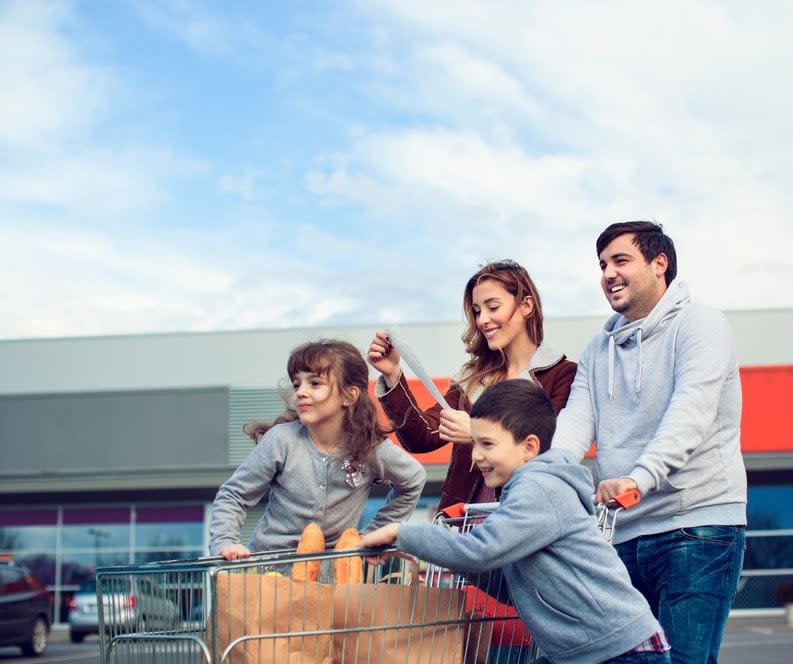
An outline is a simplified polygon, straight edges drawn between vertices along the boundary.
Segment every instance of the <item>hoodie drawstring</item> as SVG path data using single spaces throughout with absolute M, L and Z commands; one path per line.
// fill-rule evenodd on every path
M 637 397 L 640 397 L 642 373 L 642 328 L 639 327 L 636 334 L 637 340 L 637 352 L 638 354 L 637 369 L 635 381 L 635 392 Z
M 613 397 L 614 387 L 614 366 L 615 344 L 615 340 L 613 335 L 609 335 L 608 356 L 608 397 L 610 401 Z

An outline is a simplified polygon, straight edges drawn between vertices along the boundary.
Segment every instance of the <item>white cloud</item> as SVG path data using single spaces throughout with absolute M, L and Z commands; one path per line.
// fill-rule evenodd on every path
M 345 154 L 335 156 L 335 164 L 313 171 L 309 180 L 315 192 L 358 201 L 392 214 L 393 199 L 414 208 L 432 208 L 433 216 L 470 229 L 477 221 L 514 223 L 512 252 L 521 251 L 520 223 L 539 233 L 560 266 L 538 265 L 574 279 L 585 271 L 564 259 L 564 247 L 578 234 L 587 234 L 590 245 L 599 229 L 616 219 L 653 217 L 664 223 L 686 251 L 681 258 L 681 275 L 692 274 L 705 297 L 727 307 L 767 306 L 792 300 L 772 288 L 756 290 L 746 277 L 765 262 L 774 282 L 781 272 L 789 278 L 787 218 L 792 206 L 789 183 L 793 137 L 785 128 L 793 108 L 793 91 L 781 84 L 793 63 L 793 52 L 784 26 L 790 25 L 791 10 L 783 4 L 773 5 L 772 22 L 741 6 L 706 3 L 624 3 L 547 5 L 459 3 L 454 14 L 420 2 L 365 4 L 362 9 L 379 15 L 379 30 L 392 30 L 388 38 L 378 34 L 377 44 L 387 51 L 379 59 L 406 63 L 401 70 L 390 70 L 383 94 L 387 101 L 431 113 L 420 128 L 358 136 Z M 723 272 L 713 259 L 714 249 L 732 269 Z
M 237 196 L 243 200 L 248 201 L 254 200 L 262 196 L 262 181 L 265 175 L 261 169 L 255 168 L 238 175 L 226 174 L 221 176 L 219 185 L 221 192 L 228 194 Z
M 93 123 L 105 108 L 106 96 L 110 83 L 102 67 L 77 64 L 73 45 L 59 30 L 71 17 L 68 6 L 61 3 L 12 1 L 0 5 L 0 80 L 4 81 L 0 89 L 0 144 L 12 149 L 45 146 L 54 140 L 67 139 Z
M 453 12 L 444 3 L 371 1 L 310 10 L 243 8 L 217 12 L 211 3 L 174 1 L 130 4 L 128 31 L 141 30 L 153 50 L 142 60 L 115 41 L 110 23 L 101 48 L 88 49 L 78 38 L 96 27 L 81 3 L 8 2 L 0 7 L 0 145 L 5 146 L 0 165 L 0 256 L 9 273 L 1 290 L 0 336 L 23 336 L 458 319 L 463 282 L 483 261 L 510 257 L 525 263 L 536 278 L 550 315 L 606 313 L 594 253 L 594 237 L 611 220 L 651 217 L 663 222 L 679 247 L 681 276 L 692 282 L 696 295 L 721 307 L 793 306 L 793 295 L 779 284 L 793 283 L 791 197 L 793 88 L 785 84 L 793 59 L 787 28 L 793 13 L 787 3 L 769 3 L 764 12 L 740 3 L 589 3 L 457 2 Z M 150 67 L 170 67 L 154 46 L 180 53 L 179 72 L 158 78 Z M 219 77 L 244 79 L 241 96 L 224 97 L 214 89 Z M 240 109 L 257 108 L 241 122 Z

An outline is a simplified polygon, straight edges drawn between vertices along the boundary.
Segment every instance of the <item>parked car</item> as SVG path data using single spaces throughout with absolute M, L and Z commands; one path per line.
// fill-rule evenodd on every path
M 19 646 L 25 656 L 41 656 L 48 646 L 52 614 L 51 600 L 44 584 L 34 577 L 27 567 L 6 557 L 0 560 L 0 646 Z
M 155 630 L 167 630 L 176 628 L 180 622 L 180 613 L 177 604 L 168 598 L 163 588 L 151 577 L 131 575 L 123 580 L 117 580 L 111 585 L 102 588 L 101 596 L 104 626 L 107 632 L 115 633 L 144 632 Z M 87 634 L 99 634 L 99 611 L 96 579 L 89 579 L 82 584 L 70 602 L 68 619 L 70 639 L 74 643 L 81 643 Z

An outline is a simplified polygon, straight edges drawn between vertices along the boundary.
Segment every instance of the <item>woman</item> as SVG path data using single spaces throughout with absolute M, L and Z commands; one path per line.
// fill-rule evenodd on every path
M 566 403 L 577 365 L 543 343 L 543 317 L 539 294 L 527 270 L 514 261 L 506 260 L 487 264 L 468 280 L 464 293 L 464 310 L 467 326 L 462 338 L 470 358 L 452 382 L 444 397 L 451 408 L 443 411 L 438 403 L 426 410 L 420 409 L 401 371 L 399 355 L 383 330 L 377 332 L 368 349 L 368 361 L 382 374 L 378 381 L 376 393 L 404 448 L 413 453 L 430 452 L 452 441 L 453 447 L 450 462 L 441 490 L 439 509 L 458 502 L 490 502 L 496 499 L 494 492 L 485 486 L 479 471 L 472 467 L 469 410 L 480 393 L 488 386 L 505 379 L 524 378 L 539 384 L 551 399 L 557 416 Z

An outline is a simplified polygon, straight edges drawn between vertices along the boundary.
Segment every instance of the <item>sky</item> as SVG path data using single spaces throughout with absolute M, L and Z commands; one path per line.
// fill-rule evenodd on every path
M 695 297 L 725 310 L 793 308 L 793 85 L 793 3 L 778 1 L 418 1 L 110 0 L 0 0 L 0 339 L 351 325 L 462 321 L 462 293 L 467 278 L 486 262 L 511 257 L 527 267 L 538 285 L 546 317 L 609 315 L 601 290 L 594 238 L 611 222 L 647 218 L 662 224 L 677 246 L 679 277 L 688 282 Z

